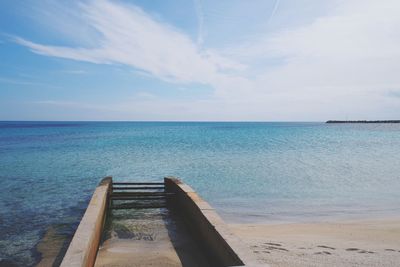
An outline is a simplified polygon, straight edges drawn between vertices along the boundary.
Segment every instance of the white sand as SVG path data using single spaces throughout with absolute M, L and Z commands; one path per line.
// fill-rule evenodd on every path
M 232 229 L 251 249 L 256 255 L 260 263 L 266 263 L 272 266 L 289 266 L 293 267 L 302 266 L 400 266 L 400 219 L 392 219 L 353 221 L 326 223 L 288 224 L 234 224 L 230 225 Z

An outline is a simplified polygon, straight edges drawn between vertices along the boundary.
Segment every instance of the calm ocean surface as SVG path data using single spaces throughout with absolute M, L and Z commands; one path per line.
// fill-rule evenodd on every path
M 400 124 L 340 124 L 308 123 L 251 123 L 99 122 L 0 122 L 0 177 L 1 181 L 0 202 L 0 260 L 8 260 L 22 266 L 33 265 L 39 258 L 36 246 L 50 226 L 60 234 L 72 235 L 96 185 L 103 176 L 112 175 L 116 181 L 160 181 L 166 175 L 179 176 L 211 203 L 228 222 L 252 222 L 307 221 L 394 215 L 400 215 Z

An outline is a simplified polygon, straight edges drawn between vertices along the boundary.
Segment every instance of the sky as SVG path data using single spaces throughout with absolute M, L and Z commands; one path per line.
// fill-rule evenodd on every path
M 154 0 L 150 1 L 98 0 L 68 1 L 1 0 L 0 5 L 0 120 L 110 120 L 157 121 L 324 121 L 330 119 L 355 120 L 400 119 L 400 1 L 396 0 L 253 0 L 249 1 L 239 0 Z

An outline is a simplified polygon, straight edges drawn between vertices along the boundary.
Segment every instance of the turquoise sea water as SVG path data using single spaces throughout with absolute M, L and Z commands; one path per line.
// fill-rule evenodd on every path
M 400 215 L 400 124 L 335 124 L 313 123 L 277 123 L 117 122 L 0 122 L 0 177 L 1 181 L 0 202 L 0 260 L 23 266 L 33 265 L 40 258 L 36 245 L 51 226 L 61 234 L 72 235 L 96 185 L 102 177 L 109 175 L 120 181 L 159 181 L 166 175 L 179 176 L 209 201 L 228 222 L 264 222 L 326 220 L 345 218 Z

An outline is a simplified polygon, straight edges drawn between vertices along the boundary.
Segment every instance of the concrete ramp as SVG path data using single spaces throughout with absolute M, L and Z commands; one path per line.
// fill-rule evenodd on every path
M 164 267 L 172 266 L 199 267 L 257 266 L 257 262 L 250 251 L 239 238 L 234 235 L 212 207 L 197 194 L 192 188 L 173 177 L 166 177 L 163 183 L 153 183 L 113 182 L 111 177 L 105 177 L 96 189 L 85 213 L 63 260 L 60 266 L 65 267 L 141 266 Z
M 104 237 L 104 240 L 99 249 L 96 261 L 95 266 L 99 267 L 114 266 L 159 266 L 174 267 L 183 266 L 204 267 L 211 266 L 207 261 L 207 256 L 191 237 L 180 217 L 175 214 L 166 208 L 159 208 L 157 209 L 144 209 L 138 210 L 132 209 L 126 210 L 120 209 L 110 211 L 110 215 L 107 221 Z

